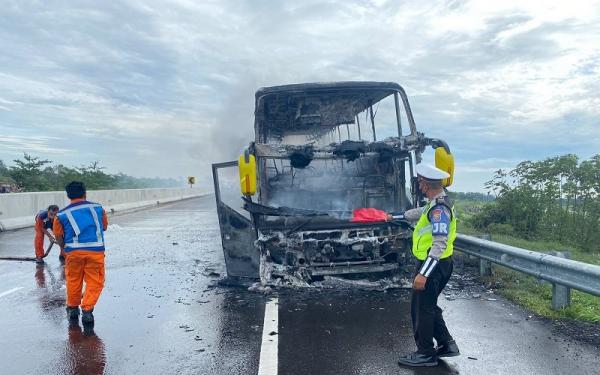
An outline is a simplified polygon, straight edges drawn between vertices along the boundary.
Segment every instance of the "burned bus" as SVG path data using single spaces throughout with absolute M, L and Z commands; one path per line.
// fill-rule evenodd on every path
M 412 230 L 408 223 L 395 221 L 357 222 L 351 220 L 353 211 L 358 208 L 375 208 L 389 212 L 401 212 L 417 206 L 422 199 L 416 187 L 415 167 L 427 146 L 435 148 L 436 165 L 452 173 L 453 162 L 448 145 L 440 139 L 429 138 L 417 131 L 406 93 L 399 84 L 388 82 L 336 82 L 298 84 L 261 88 L 255 94 L 254 139 L 237 161 L 213 164 L 213 173 L 216 202 L 228 277 L 236 280 L 259 279 L 265 282 L 279 278 L 296 278 L 308 282 L 329 275 L 382 275 L 402 269 L 410 258 Z M 228 168 L 238 169 L 241 192 L 233 203 L 223 200 L 220 175 Z

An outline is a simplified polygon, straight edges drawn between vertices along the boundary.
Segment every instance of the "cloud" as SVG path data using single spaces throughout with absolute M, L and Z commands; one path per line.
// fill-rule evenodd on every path
M 33 1 L 10 1 L 0 9 L 0 46 L 4 52 L 0 57 L 0 132 L 3 136 L 0 158 L 10 160 L 25 150 L 68 164 L 77 165 L 97 159 L 111 170 L 146 176 L 197 176 L 209 180 L 211 162 L 232 159 L 253 137 L 254 91 L 261 86 L 314 81 L 357 80 L 397 81 L 406 88 L 419 131 L 448 140 L 459 161 L 457 187 L 479 191 L 495 166 L 571 152 L 586 157 L 597 151 L 600 140 L 600 13 L 599 2 L 577 0 L 549 5 L 520 1 L 487 2 L 469 1 L 440 1 L 431 3 L 394 1 L 315 1 L 289 2 L 271 1 L 126 1 L 55 4 Z
M 63 148 L 58 148 L 51 145 L 56 144 L 59 139 L 60 138 L 39 136 L 33 137 L 12 136 L 0 136 L 0 145 L 3 149 L 22 154 L 24 152 L 28 153 L 43 154 L 43 155 L 50 154 L 68 153 L 70 150 Z

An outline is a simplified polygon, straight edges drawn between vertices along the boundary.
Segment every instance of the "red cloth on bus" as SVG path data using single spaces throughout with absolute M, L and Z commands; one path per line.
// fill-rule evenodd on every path
M 387 221 L 388 217 L 388 213 L 384 211 L 378 209 L 372 208 L 361 208 L 353 210 L 353 214 L 351 222 L 382 222 Z

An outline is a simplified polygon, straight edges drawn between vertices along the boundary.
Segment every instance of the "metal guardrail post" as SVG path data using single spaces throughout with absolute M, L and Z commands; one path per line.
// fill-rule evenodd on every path
M 480 259 L 480 276 L 483 277 L 487 277 L 492 276 L 492 265 L 490 261 L 484 259 Z
M 556 283 L 552 283 L 552 301 L 551 305 L 553 310 L 560 310 L 570 306 L 571 302 L 571 288 L 567 286 Z M 567 252 L 554 251 L 549 253 L 550 254 L 562 258 L 566 259 L 570 259 L 570 254 L 571 253 Z
M 480 263 L 480 276 L 483 277 L 488 277 L 492 276 L 492 264 L 489 260 L 482 258 L 479 259 Z M 491 235 L 492 234 L 482 234 L 484 235 L 477 236 L 477 237 L 490 241 L 492 240 Z

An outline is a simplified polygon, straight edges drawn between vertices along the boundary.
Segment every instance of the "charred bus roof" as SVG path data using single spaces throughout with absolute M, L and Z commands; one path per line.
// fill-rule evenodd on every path
M 255 130 L 257 142 L 265 142 L 269 139 L 280 139 L 283 135 L 313 131 L 317 129 L 325 132 L 336 126 L 354 123 L 356 115 L 390 95 L 398 92 L 406 106 L 404 90 L 399 84 L 391 82 L 335 82 L 333 83 L 308 83 L 277 86 L 261 88 L 255 93 Z

